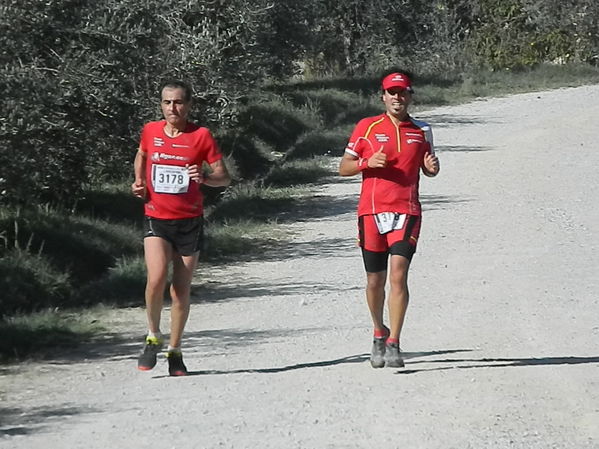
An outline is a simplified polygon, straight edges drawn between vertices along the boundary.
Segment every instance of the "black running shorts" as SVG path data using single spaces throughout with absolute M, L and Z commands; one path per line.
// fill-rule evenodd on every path
M 200 250 L 204 242 L 203 223 L 203 216 L 190 218 L 169 220 L 153 218 L 146 216 L 144 222 L 144 238 L 149 237 L 158 237 L 162 238 L 170 243 L 175 251 L 181 255 L 186 256 L 192 255 Z

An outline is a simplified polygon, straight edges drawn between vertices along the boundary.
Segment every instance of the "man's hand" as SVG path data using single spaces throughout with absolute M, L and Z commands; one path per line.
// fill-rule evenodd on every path
M 429 175 L 433 176 L 437 175 L 440 169 L 439 161 L 436 155 L 426 152 L 424 158 L 424 166 L 425 170 Z
M 199 184 L 203 182 L 204 177 L 200 170 L 199 166 L 196 164 L 190 165 L 186 164 L 187 171 L 189 176 L 192 181 L 194 181 Z
M 371 168 L 384 168 L 387 164 L 387 157 L 386 153 L 383 152 L 383 146 L 381 145 L 380 149 L 376 152 L 369 158 L 368 159 L 368 167 Z
M 132 183 L 131 187 L 133 195 L 140 198 L 145 199 L 146 194 L 146 190 L 145 181 L 142 179 L 136 179 L 134 183 Z

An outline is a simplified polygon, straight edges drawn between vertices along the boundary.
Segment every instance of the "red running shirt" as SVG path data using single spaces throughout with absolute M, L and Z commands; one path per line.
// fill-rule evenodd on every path
M 420 168 L 424 169 L 423 164 L 425 152 L 434 153 L 433 140 L 431 127 L 427 123 L 415 120 L 409 117 L 407 121 L 395 125 L 387 113 L 363 119 L 357 124 L 344 151 L 358 158 L 368 158 L 382 147 L 387 157 L 387 164 L 385 168 L 366 169 L 362 171 L 363 178 L 357 216 L 387 212 L 405 213 L 412 215 L 421 215 L 421 206 L 419 200 L 419 184 Z
M 203 215 L 203 197 L 198 184 L 194 181 L 190 180 L 184 168 L 186 164 L 190 165 L 197 164 L 200 168 L 204 162 L 211 164 L 223 158 L 215 140 L 208 129 L 189 122 L 184 132 L 176 137 L 170 137 L 164 132 L 165 120 L 147 123 L 142 130 L 140 142 L 140 148 L 146 155 L 146 171 L 147 201 L 145 205 L 145 214 L 150 217 L 162 219 L 179 219 L 196 217 Z

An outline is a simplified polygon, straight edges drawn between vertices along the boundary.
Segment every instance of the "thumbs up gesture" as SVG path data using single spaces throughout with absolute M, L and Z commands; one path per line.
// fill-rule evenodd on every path
M 371 168 L 383 168 L 386 166 L 387 162 L 387 156 L 385 152 L 383 151 L 384 147 L 381 145 L 380 149 L 373 154 L 368 160 L 368 167 Z

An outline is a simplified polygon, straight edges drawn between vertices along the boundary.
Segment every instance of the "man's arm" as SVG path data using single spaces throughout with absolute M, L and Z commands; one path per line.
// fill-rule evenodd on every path
M 147 157 L 146 153 L 142 151 L 140 146 L 136 154 L 134 162 L 134 175 L 135 179 L 131 187 L 134 195 L 141 198 L 145 198 L 145 170 Z
M 342 176 L 352 176 L 357 174 L 361 171 L 359 167 L 360 159 L 357 157 L 348 153 L 344 153 L 344 154 L 340 162 L 339 169 L 339 174 Z
M 224 162 L 221 158 L 210 165 L 211 172 L 203 176 L 203 183 L 211 187 L 225 187 L 229 185 L 231 181 L 231 178 Z
M 359 158 L 347 152 L 343 155 L 339 168 L 339 174 L 342 176 L 353 176 L 366 169 L 383 168 L 387 165 L 386 157 L 383 144 L 379 149 L 368 158 Z

